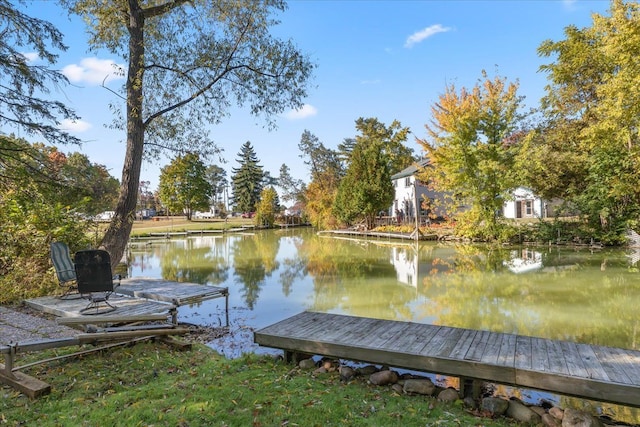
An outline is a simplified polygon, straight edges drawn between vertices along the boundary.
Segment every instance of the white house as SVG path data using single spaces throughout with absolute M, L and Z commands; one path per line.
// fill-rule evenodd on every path
M 506 218 L 545 218 L 554 216 L 557 208 L 560 204 L 560 200 L 554 200 L 550 201 L 542 199 L 531 190 L 525 187 L 517 187 L 512 193 L 512 198 L 504 203 L 503 208 L 503 216 Z
M 393 175 L 391 178 L 395 192 L 394 202 L 390 209 L 389 215 L 395 219 L 401 221 L 415 221 L 416 217 L 416 212 L 419 212 L 418 220 L 421 221 L 428 218 L 429 213 L 421 207 L 423 200 L 428 199 L 432 201 L 442 198 L 442 194 L 429 189 L 425 183 L 416 178 L 416 174 L 425 167 L 429 165 L 429 159 L 423 159 L 416 163 Z

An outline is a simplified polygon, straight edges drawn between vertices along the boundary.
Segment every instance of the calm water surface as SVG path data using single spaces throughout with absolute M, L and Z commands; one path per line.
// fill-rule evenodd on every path
M 640 348 L 640 254 L 630 250 L 597 250 L 549 247 L 537 248 L 492 248 L 485 246 L 442 244 L 431 242 L 409 243 L 392 240 L 362 240 L 320 236 L 310 229 L 292 229 L 283 231 L 267 231 L 219 236 L 207 235 L 176 239 L 132 242 L 129 275 L 153 277 L 229 287 L 232 324 L 242 322 L 247 326 L 259 328 L 306 310 L 514 333 L 635 349 Z M 181 307 L 178 313 L 193 323 L 212 324 L 222 318 L 223 300 L 212 300 L 195 307 Z
M 231 358 L 249 351 L 261 351 L 252 342 L 252 331 L 306 310 L 479 329 L 635 349 L 640 347 L 640 251 L 557 247 L 511 248 L 386 240 L 366 240 L 319 236 L 313 229 L 288 229 L 236 234 L 195 236 L 182 238 L 132 241 L 128 276 L 143 276 L 229 287 L 231 334 L 210 345 Z M 204 325 L 218 325 L 224 323 L 224 299 L 218 299 L 179 309 L 179 320 Z M 595 410 L 635 424 L 640 422 L 640 410 L 597 404 Z M 534 392 L 520 397 L 533 402 L 549 396 Z

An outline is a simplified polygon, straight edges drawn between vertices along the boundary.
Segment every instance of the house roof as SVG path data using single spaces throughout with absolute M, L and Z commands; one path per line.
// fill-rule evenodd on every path
M 430 163 L 429 159 L 424 158 L 420 160 L 416 163 L 393 175 L 391 177 L 392 180 L 395 180 L 410 176 L 413 176 L 416 172 L 425 167 Z

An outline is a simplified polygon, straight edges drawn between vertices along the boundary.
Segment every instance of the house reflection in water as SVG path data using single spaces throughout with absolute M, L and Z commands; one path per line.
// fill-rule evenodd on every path
M 542 258 L 542 253 L 527 248 L 523 248 L 520 250 L 516 250 L 510 251 L 510 259 L 502 263 L 511 271 L 517 274 L 529 272 L 541 269 L 543 267 Z
M 401 283 L 411 286 L 417 289 L 418 285 L 418 277 L 419 259 L 417 251 L 410 247 L 393 247 L 391 253 L 391 263 L 394 267 L 396 271 L 397 280 Z

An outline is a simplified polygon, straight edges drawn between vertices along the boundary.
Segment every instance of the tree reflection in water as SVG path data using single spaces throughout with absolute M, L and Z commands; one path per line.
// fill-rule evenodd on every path
M 258 327 L 267 325 L 303 310 L 311 310 L 495 331 L 636 349 L 640 346 L 640 313 L 636 307 L 640 297 L 639 268 L 623 250 L 604 250 L 596 252 L 571 248 L 509 248 L 478 245 L 460 245 L 419 242 L 378 241 L 321 237 L 313 229 L 291 229 L 208 237 L 204 236 L 173 240 L 134 252 L 129 274 L 161 277 L 167 279 L 230 287 L 230 306 L 250 310 L 253 317 L 249 326 Z M 206 303 L 199 308 L 206 316 Z

